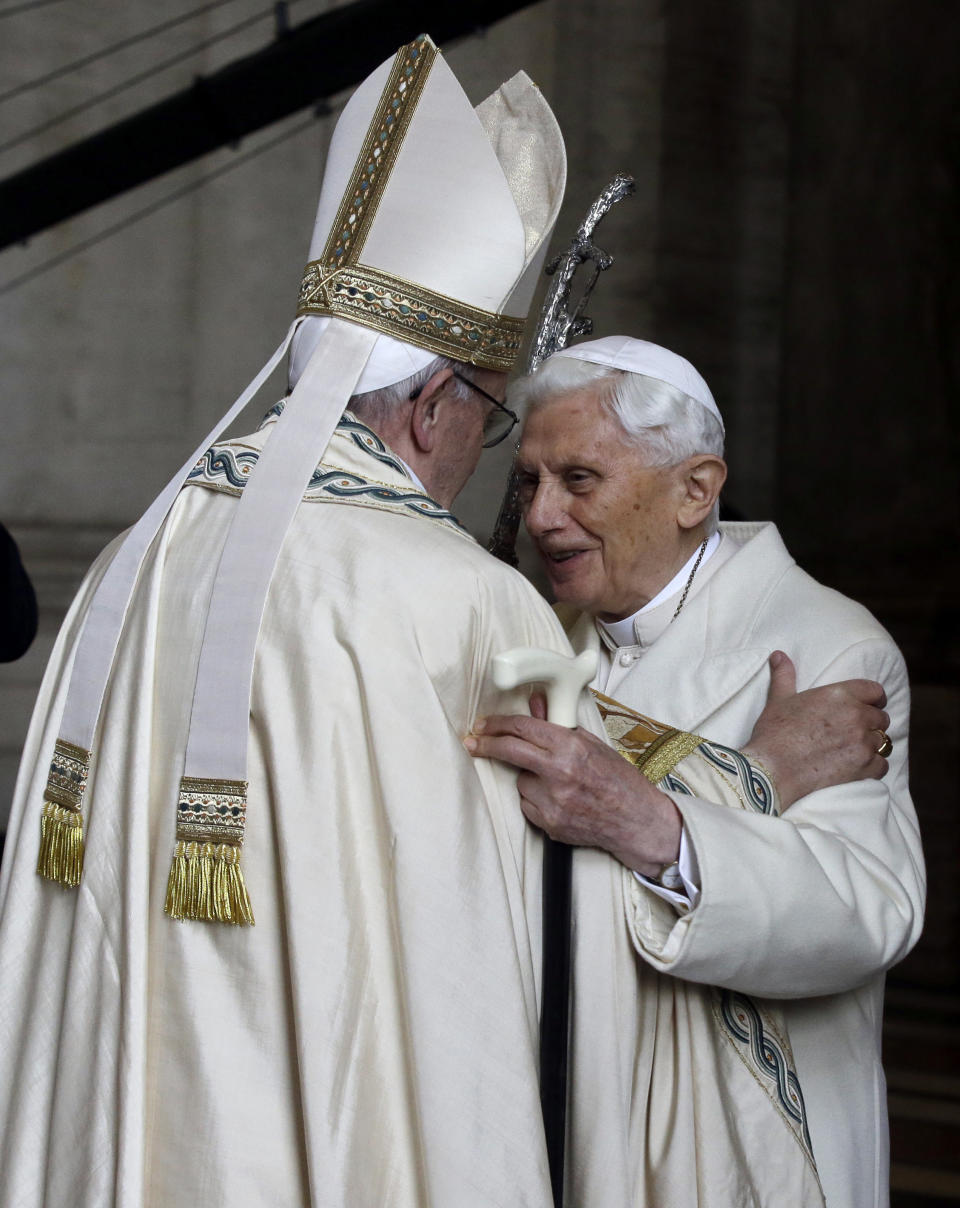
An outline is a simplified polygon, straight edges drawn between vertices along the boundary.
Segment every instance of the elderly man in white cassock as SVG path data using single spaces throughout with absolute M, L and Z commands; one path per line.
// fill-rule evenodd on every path
M 811 1153 L 828 1208 L 877 1208 L 888 1203 L 888 1135 L 880 1040 L 884 971 L 908 952 L 922 927 L 924 876 L 917 824 L 907 785 L 908 684 L 903 660 L 890 638 L 864 608 L 817 583 L 796 566 L 771 523 L 717 523 L 717 500 L 726 476 L 721 415 L 703 378 L 681 357 L 645 341 L 615 336 L 558 352 L 516 388 L 511 400 L 530 407 L 517 462 L 525 524 L 538 549 L 573 647 L 600 656 L 594 690 L 610 746 L 583 730 L 567 731 L 538 716 L 493 716 L 481 722 L 469 749 L 516 765 L 525 815 L 556 839 L 609 852 L 630 871 L 629 908 L 632 941 L 644 963 L 678 984 L 714 986 L 729 1040 L 753 1041 L 761 1080 L 780 1061 L 763 1036 L 788 1035 Z M 859 741 L 846 746 L 844 758 L 860 764 L 846 782 L 828 771 L 840 751 L 844 717 L 860 717 Z M 760 1184 L 775 1156 L 741 1154 Z M 743 1191 L 730 1205 L 768 1202 Z M 672 1026 L 682 1045 L 687 1022 L 676 1017 Z M 808 720 L 800 753 L 799 705 Z M 798 1193 L 784 1192 L 779 1203 L 799 1203 Z

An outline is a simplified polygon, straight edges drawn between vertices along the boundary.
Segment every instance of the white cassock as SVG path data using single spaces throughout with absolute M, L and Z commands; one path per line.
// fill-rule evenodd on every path
M 171 921 L 163 912 L 196 661 L 217 559 L 243 483 L 273 425 L 212 451 L 180 495 L 144 566 L 108 687 L 86 798 L 86 858 L 81 888 L 73 892 L 41 880 L 34 871 L 41 802 L 75 645 L 90 596 L 116 545 L 101 556 L 71 610 L 51 661 L 25 749 L 0 892 L 0 1202 L 3 1208 L 164 1208 L 185 1202 L 225 1208 L 548 1208 L 551 1198 L 537 1087 L 541 840 L 522 818 L 512 769 L 469 757 L 460 742 L 479 714 L 525 708 L 525 693 L 496 694 L 488 673 L 491 656 L 519 644 L 570 650 L 552 613 L 521 576 L 496 562 L 414 485 L 382 442 L 347 416 L 320 466 L 283 546 L 260 633 L 251 704 L 248 813 L 242 859 L 256 926 Z M 637 956 L 631 937 L 633 877 L 602 852 L 575 856 L 574 1017 L 568 1204 L 582 1208 L 821 1204 L 816 1174 L 802 1138 L 714 1016 L 710 992 L 659 974 Z M 597 728 L 596 714 L 585 705 L 581 721 Z
M 794 804 L 782 818 L 756 810 L 730 810 L 724 797 L 699 784 L 693 794 L 665 785 L 681 812 L 699 870 L 700 896 L 694 909 L 679 913 L 637 878 L 631 887 L 634 941 L 646 962 L 664 973 L 778 1002 L 790 1038 L 808 1115 L 809 1129 L 828 1208 L 882 1208 L 889 1202 L 889 1149 L 885 1083 L 880 1056 L 884 971 L 910 951 L 922 926 L 925 883 L 920 838 L 907 778 L 909 688 L 903 659 L 887 633 L 863 607 L 816 582 L 796 565 L 771 524 L 727 524 L 719 548 L 698 572 L 679 616 L 671 622 L 680 592 L 635 617 L 634 643 L 603 641 L 591 617 L 566 613 L 566 628 L 576 649 L 595 648 L 602 654 L 597 686 L 623 705 L 735 749 L 745 745 L 767 698 L 770 652 L 782 648 L 796 664 L 799 689 L 853 677 L 879 681 L 886 690 L 893 748 L 886 777 L 819 790 Z

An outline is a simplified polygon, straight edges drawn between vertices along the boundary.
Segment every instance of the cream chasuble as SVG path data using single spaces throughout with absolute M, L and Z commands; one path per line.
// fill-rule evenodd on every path
M 374 434 L 346 415 L 309 487 L 280 554 L 259 639 L 250 716 L 249 790 L 244 861 L 256 926 L 172 922 L 163 909 L 195 666 L 216 560 L 239 493 L 273 426 L 210 450 L 179 497 L 144 565 L 109 685 L 88 790 L 87 858 L 79 891 L 66 891 L 36 877 L 36 803 L 43 791 L 76 641 L 91 594 L 117 546 L 102 555 L 73 605 L 52 657 L 26 746 L 0 890 L 0 1204 L 5 1208 L 159 1208 L 194 1202 L 209 1208 L 277 1208 L 277 1204 L 361 1208 L 549 1208 L 551 1200 L 537 1089 L 541 840 L 522 818 L 512 770 L 469 757 L 460 741 L 479 714 L 524 709 L 525 693 L 497 694 L 487 674 L 492 655 L 521 644 L 569 651 L 554 615 L 522 577 L 486 555 L 443 509 L 424 495 Z M 630 930 L 638 925 L 632 875 L 600 851 L 577 851 L 574 861 L 574 989 L 567 1205 L 583 1208 L 778 1208 L 822 1204 L 791 1076 L 788 1041 L 738 1000 L 658 974 L 636 955 Z M 734 777 L 702 760 L 702 773 L 727 783 L 731 806 L 745 806 Z M 585 700 L 580 723 L 600 732 L 596 710 Z

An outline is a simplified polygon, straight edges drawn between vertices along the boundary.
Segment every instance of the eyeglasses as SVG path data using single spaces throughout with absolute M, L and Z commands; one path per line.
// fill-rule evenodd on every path
M 517 414 L 511 410 L 475 383 L 453 369 L 453 376 L 459 381 L 467 385 L 492 404 L 495 409 L 489 413 L 484 425 L 485 438 L 482 445 L 483 448 L 491 448 L 502 442 L 513 430 L 519 421 Z
M 468 386 L 490 403 L 493 407 L 484 424 L 484 440 L 481 446 L 485 449 L 491 448 L 502 442 L 513 430 L 519 421 L 518 415 L 472 381 L 453 369 L 451 374 L 459 381 Z M 414 400 L 421 394 L 419 389 L 410 394 L 410 401 Z

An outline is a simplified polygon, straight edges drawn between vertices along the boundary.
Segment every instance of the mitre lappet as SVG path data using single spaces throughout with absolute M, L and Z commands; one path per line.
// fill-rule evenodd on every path
M 219 561 L 200 650 L 179 800 L 171 803 L 173 857 L 165 907 L 172 917 L 252 924 L 253 915 L 240 863 L 247 808 L 247 750 L 251 684 L 258 631 L 280 545 L 350 396 L 402 381 L 440 355 L 488 369 L 508 371 L 517 357 L 530 304 L 565 185 L 565 153 L 557 124 L 542 95 L 523 72 L 515 76 L 474 109 L 433 42 L 424 34 L 367 77 L 345 106 L 332 137 L 296 317 L 278 349 L 124 539 L 98 585 L 78 646 L 45 794 L 38 873 L 73 888 L 82 879 L 84 814 L 96 810 L 98 720 L 125 618 L 141 566 L 182 485 L 207 449 L 240 413 L 289 349 L 290 395 L 237 503 Z

